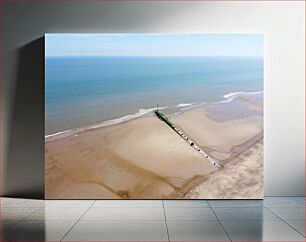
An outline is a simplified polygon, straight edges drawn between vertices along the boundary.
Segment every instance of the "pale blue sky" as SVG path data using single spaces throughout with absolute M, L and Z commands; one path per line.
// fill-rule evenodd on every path
M 264 46 L 264 39 L 263 34 L 45 34 L 45 55 L 48 56 L 263 56 Z

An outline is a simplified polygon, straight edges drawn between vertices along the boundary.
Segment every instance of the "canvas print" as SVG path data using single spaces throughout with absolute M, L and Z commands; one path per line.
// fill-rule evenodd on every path
M 197 33 L 175 34 L 45 34 L 45 198 L 50 199 L 246 199 L 263 198 L 263 88 L 264 38 L 262 34 L 213 34 Z

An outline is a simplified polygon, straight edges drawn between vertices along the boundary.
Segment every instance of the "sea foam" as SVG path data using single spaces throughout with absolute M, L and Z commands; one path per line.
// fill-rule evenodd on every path
M 182 104 L 178 104 L 177 107 L 185 107 L 193 105 L 195 103 L 180 103 Z
M 223 96 L 226 100 L 221 101 L 218 103 L 227 103 L 232 101 L 236 98 L 243 95 L 252 95 L 261 94 L 264 92 L 262 91 L 257 91 L 255 92 L 233 92 L 226 94 Z
M 53 134 L 47 135 L 46 134 L 45 138 L 55 137 L 53 136 L 62 135 L 70 132 L 73 130 L 66 130 L 64 131 L 58 132 Z
M 127 121 L 135 119 L 150 113 L 154 111 L 157 108 L 149 108 L 147 109 L 139 109 L 138 112 L 121 117 L 109 120 L 107 120 L 98 124 L 96 124 L 81 128 L 77 128 L 73 130 L 67 130 L 59 132 L 52 134 L 46 135 L 45 138 L 49 140 L 51 138 L 55 139 L 57 138 L 69 136 L 73 134 L 76 134 L 84 131 L 89 130 L 95 129 L 112 125 L 121 123 Z M 168 107 L 166 107 L 159 107 L 159 109 L 164 109 Z

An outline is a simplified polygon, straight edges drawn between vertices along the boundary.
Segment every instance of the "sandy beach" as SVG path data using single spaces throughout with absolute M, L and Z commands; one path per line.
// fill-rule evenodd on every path
M 191 199 L 204 197 L 208 199 L 239 199 L 243 198 L 254 199 L 259 199 L 264 197 L 263 186 L 263 140 L 261 139 L 255 143 L 255 144 L 226 164 L 225 164 L 223 169 L 211 175 L 201 184 L 190 191 L 185 197 L 186 198 Z
M 223 168 L 218 170 L 196 151 L 184 140 L 163 122 L 153 115 L 146 116 L 118 124 L 85 131 L 65 137 L 47 140 L 45 146 L 45 197 L 51 199 L 76 199 L 80 198 L 105 199 L 154 199 L 195 198 L 261 198 L 263 194 L 263 115 L 252 115 L 235 118 L 214 119 L 210 108 L 205 106 L 189 110 L 183 113 L 169 118 L 176 125 L 202 148 L 206 152 L 221 163 Z M 240 97 L 239 101 L 247 105 L 248 110 L 262 110 L 262 102 L 249 97 Z

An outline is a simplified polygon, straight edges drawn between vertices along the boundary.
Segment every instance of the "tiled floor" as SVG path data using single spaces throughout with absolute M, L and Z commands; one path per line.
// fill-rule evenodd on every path
M 264 201 L 258 200 L 161 200 L 130 200 L 126 201 L 120 200 L 48 200 L 50 201 L 5 198 L 1 198 L 1 241 L 27 241 L 31 240 L 42 241 L 169 241 L 305 241 L 305 197 L 266 197 Z

